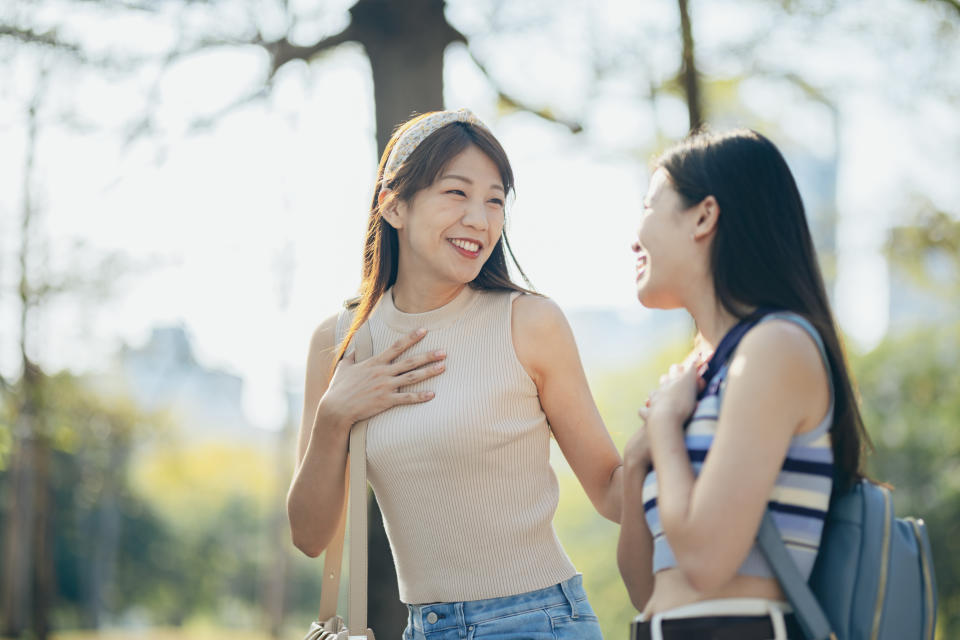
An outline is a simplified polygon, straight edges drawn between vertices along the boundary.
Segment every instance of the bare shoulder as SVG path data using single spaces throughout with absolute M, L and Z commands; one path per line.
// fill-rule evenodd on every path
M 794 396 L 804 397 L 808 393 L 821 394 L 827 398 L 827 372 L 819 348 L 811 335 L 802 327 L 791 321 L 782 319 L 773 319 L 762 323 L 745 335 L 730 366 L 731 379 L 746 378 L 757 382 L 761 381 L 792 391 Z
M 788 320 L 776 318 L 760 324 L 745 335 L 738 351 L 739 353 L 774 356 L 776 360 L 787 361 L 794 366 L 799 365 L 811 366 L 816 369 L 823 370 L 823 364 L 819 349 L 813 337 L 802 326 Z
M 524 294 L 516 297 L 513 302 L 512 317 L 512 324 L 515 340 L 539 342 L 559 332 L 569 332 L 569 327 L 566 318 L 559 305 L 550 298 L 540 295 Z
M 321 322 L 314 330 L 311 336 L 308 354 L 307 365 L 308 370 L 331 369 L 337 348 L 336 332 L 339 313 L 332 315 Z
M 557 303 L 547 297 L 527 294 L 519 296 L 513 301 L 512 318 L 512 331 L 513 343 L 517 356 L 524 368 L 539 387 L 550 372 L 565 369 L 564 364 L 579 358 L 572 332 L 565 316 Z

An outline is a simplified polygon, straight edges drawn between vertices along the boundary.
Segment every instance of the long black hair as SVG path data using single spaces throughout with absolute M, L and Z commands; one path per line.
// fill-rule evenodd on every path
M 825 344 L 834 392 L 834 419 L 831 432 L 838 484 L 844 487 L 865 476 L 862 468 L 864 448 L 870 444 L 857 403 L 848 365 L 820 271 L 800 194 L 785 160 L 774 144 L 764 136 L 752 130 L 738 130 L 722 134 L 699 131 L 667 151 L 654 164 L 666 171 L 686 207 L 694 206 L 711 194 L 717 200 L 720 210 L 710 258 L 715 293 L 721 305 L 735 317 L 742 318 L 754 308 L 765 307 L 792 311 L 808 319 L 818 331 Z

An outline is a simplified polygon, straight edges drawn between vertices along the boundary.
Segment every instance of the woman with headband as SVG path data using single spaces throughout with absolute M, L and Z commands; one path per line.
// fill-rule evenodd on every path
M 322 514 L 338 513 L 344 502 L 348 436 L 353 423 L 369 418 L 367 434 L 368 475 L 383 515 L 397 570 L 400 597 L 410 609 L 404 639 L 435 640 L 470 638 L 601 638 L 600 629 L 578 574 L 555 535 L 552 520 L 558 501 L 558 484 L 548 459 L 551 433 L 599 513 L 619 522 L 621 497 L 621 461 L 592 400 L 570 328 L 556 304 L 511 282 L 505 256 L 511 253 L 504 230 L 505 204 L 514 186 L 512 168 L 499 142 L 471 112 L 461 110 L 426 113 L 398 127 L 383 154 L 372 201 L 364 252 L 361 290 L 350 326 L 337 331 L 337 315 L 322 323 L 314 333 L 308 358 L 304 410 L 298 448 L 299 461 L 287 500 L 294 543 L 309 556 L 319 555 L 333 537 L 337 524 Z M 365 322 L 371 332 L 374 356 L 356 364 L 349 341 Z

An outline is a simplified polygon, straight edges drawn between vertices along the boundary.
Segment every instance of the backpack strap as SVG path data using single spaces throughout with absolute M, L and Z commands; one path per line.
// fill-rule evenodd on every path
M 702 399 L 707 393 L 711 383 L 723 372 L 725 375 L 725 369 L 728 361 L 737 348 L 740 342 L 747 332 L 762 320 L 772 310 L 765 308 L 760 308 L 741 320 L 725 334 L 706 363 L 706 369 L 701 377 L 708 384 L 696 394 L 698 400 Z
M 771 512 L 767 509 L 764 514 L 757 538 L 757 544 L 770 565 L 776 577 L 793 608 L 799 624 L 807 640 L 836 640 L 836 637 L 824 612 L 812 591 L 791 557 L 773 520 Z

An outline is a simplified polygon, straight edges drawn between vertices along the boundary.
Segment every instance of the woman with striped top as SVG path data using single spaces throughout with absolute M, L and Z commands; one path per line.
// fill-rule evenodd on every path
M 699 133 L 664 153 L 655 164 L 634 249 L 637 254 L 636 286 L 639 302 L 650 308 L 686 308 L 699 330 L 694 351 L 684 363 L 672 366 L 640 411 L 643 423 L 624 448 L 624 498 L 617 560 L 633 604 L 642 611 L 632 630 L 637 638 L 801 638 L 777 581 L 755 544 L 759 523 L 769 507 L 791 555 L 806 577 L 812 571 L 834 482 L 844 486 L 861 477 L 861 450 L 867 441 L 796 184 L 781 154 L 769 140 L 754 131 L 737 131 L 722 135 Z

